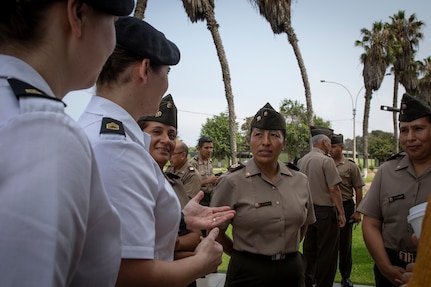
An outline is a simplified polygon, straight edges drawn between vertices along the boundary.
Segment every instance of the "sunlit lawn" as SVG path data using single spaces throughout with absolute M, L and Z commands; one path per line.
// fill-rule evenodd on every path
M 362 231 L 361 224 L 358 224 L 354 230 L 353 233 L 352 249 L 353 265 L 351 277 L 352 282 L 356 284 L 363 285 L 369 285 L 374 286 L 375 284 L 374 280 L 373 265 L 373 261 L 366 248 L 362 236 Z M 222 264 L 219 266 L 218 271 L 224 273 L 226 272 L 228 264 L 230 257 L 224 254 Z M 341 278 L 338 270 L 334 282 L 340 282 Z M 231 229 L 229 228 L 227 232 L 230 236 Z

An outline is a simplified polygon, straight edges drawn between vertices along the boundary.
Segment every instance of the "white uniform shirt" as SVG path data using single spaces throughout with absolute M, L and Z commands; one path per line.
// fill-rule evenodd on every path
M 123 108 L 111 101 L 98 96 L 93 96 L 90 101 L 85 111 L 78 121 L 87 134 L 93 146 L 107 192 L 112 202 L 119 212 L 122 224 L 122 258 L 169 260 L 173 260 L 174 248 L 180 220 L 180 206 L 177 197 L 158 166 L 149 153 L 148 148 L 150 141 L 150 136 L 142 132 L 138 124 Z M 100 134 L 102 117 L 108 117 L 122 122 L 126 136 L 119 134 Z
M 117 213 L 112 207 L 104 190 L 91 146 L 85 134 L 75 121 L 64 113 L 64 107 L 61 102 L 43 98 L 23 97 L 18 101 L 6 78 L 11 77 L 27 83 L 53 97 L 53 93 L 48 85 L 36 71 L 21 60 L 10 56 L 0 55 L 0 145 L 1 149 L 0 166 L 0 286 L 114 286 L 120 262 L 120 222 Z

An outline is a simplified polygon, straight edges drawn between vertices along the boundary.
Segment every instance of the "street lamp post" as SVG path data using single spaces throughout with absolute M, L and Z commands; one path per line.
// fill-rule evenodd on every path
M 340 83 L 331 81 L 322 80 L 319 82 L 333 84 L 338 85 L 344 88 L 348 93 L 351 99 L 352 104 L 353 124 L 353 160 L 356 161 L 356 122 L 355 117 L 356 119 L 356 114 L 357 100 L 360 93 L 363 88 L 363 87 L 359 90 L 357 94 L 354 103 L 353 97 L 349 89 L 344 85 Z

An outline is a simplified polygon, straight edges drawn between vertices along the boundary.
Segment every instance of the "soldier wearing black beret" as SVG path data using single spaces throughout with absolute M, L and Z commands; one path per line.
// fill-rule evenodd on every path
M 210 206 L 219 206 L 228 205 L 236 210 L 236 217 L 231 220 L 233 240 L 225 234 L 228 224 L 222 225 L 219 237 L 219 241 L 223 244 L 224 250 L 231 258 L 227 272 L 225 286 L 247 286 L 251 287 L 270 286 L 279 286 L 282 281 L 287 286 L 304 286 L 304 273 L 301 255 L 298 252 L 300 243 L 304 235 L 308 225 L 314 223 L 315 218 L 311 195 L 307 178 L 304 174 L 280 162 L 278 158 L 285 146 L 286 123 L 282 115 L 273 109 L 268 102 L 255 115 L 251 123 L 250 138 L 250 145 L 253 158 L 247 161 L 244 165 L 240 164 L 232 168 L 218 180 Z
M 141 116 L 146 116 L 154 122 L 168 122 L 169 132 L 167 136 L 165 130 L 160 127 L 154 127 L 150 134 L 159 136 L 160 142 L 155 147 L 158 153 L 168 159 L 173 150 L 173 146 L 165 143 L 175 141 L 177 124 L 176 109 L 171 97 L 167 96 L 160 107 L 161 99 L 168 87 L 168 77 L 170 66 L 178 63 L 180 59 L 180 52 L 175 44 L 168 40 L 165 35 L 144 21 L 133 17 L 120 17 L 116 22 L 117 44 L 115 50 L 106 62 L 97 81 L 96 92 L 79 120 L 92 145 L 98 161 L 101 176 L 112 203 L 118 212 L 122 223 L 121 230 L 122 258 L 116 286 L 156 285 L 161 287 L 178 285 L 185 286 L 198 278 L 215 270 L 221 261 L 222 250 L 220 246 L 213 243 L 218 230 L 214 230 L 200 243 L 206 246 L 198 249 L 189 257 L 177 261 L 173 261 L 181 214 L 181 208 L 177 196 L 165 177 L 160 167 L 149 152 L 152 137 L 147 133 L 143 133 L 137 122 Z M 184 219 L 188 228 L 200 230 L 212 228 L 233 216 L 233 212 L 225 209 L 215 210 L 198 204 L 204 193 L 199 193 L 195 198 L 189 201 L 183 209 Z M 205 252 L 204 261 L 201 252 Z
M 431 107 L 426 103 L 418 99 L 414 96 L 406 93 L 402 97 L 399 116 L 399 139 L 403 152 L 394 156 L 379 167 L 370 188 L 358 208 L 360 212 L 364 214 L 363 221 L 363 232 L 366 245 L 376 264 L 374 269 L 375 273 L 376 286 L 398 286 L 407 264 L 415 261 L 417 246 L 411 240 L 413 230 L 407 219 L 411 207 L 427 201 L 431 193 Z M 376 241 L 381 243 L 376 246 Z
M 66 114 L 63 99 L 70 91 L 90 88 L 95 84 L 98 74 L 115 47 L 115 22 L 119 16 L 130 15 L 134 6 L 134 0 L 1 0 L 0 5 L 0 124 L 1 130 L 0 145 L 2 152 L 0 159 L 0 256 L 2 263 L 0 269 L 1 286 L 114 286 L 120 265 L 120 220 L 117 212 L 109 201 L 97 167 L 96 159 L 87 137 L 73 119 Z

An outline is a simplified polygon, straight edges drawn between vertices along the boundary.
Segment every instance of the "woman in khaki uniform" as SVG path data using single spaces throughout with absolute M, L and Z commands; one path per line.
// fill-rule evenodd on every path
M 300 242 L 306 231 L 307 225 L 315 221 L 313 205 L 307 177 L 295 169 L 294 165 L 287 166 L 277 160 L 286 143 L 285 138 L 286 131 L 284 118 L 267 103 L 264 107 L 257 112 L 251 124 L 250 139 L 250 145 L 253 156 L 245 165 L 239 164 L 226 174 L 220 178 L 215 188 L 211 206 L 218 206 L 227 205 L 236 211 L 236 216 L 231 220 L 233 241 L 225 234 L 228 224 L 222 224 L 219 236 L 217 240 L 223 245 L 225 253 L 231 256 L 226 278 L 225 286 L 304 286 L 304 274 L 301 256 L 298 252 Z
M 423 202 L 427 202 L 431 193 L 431 107 L 425 103 L 408 94 L 404 94 L 401 103 L 399 118 L 399 139 L 404 152 L 397 154 L 380 166 L 366 195 L 359 206 L 358 211 L 364 214 L 362 226 L 364 239 L 368 249 L 375 262 L 374 270 L 376 287 L 391 287 L 398 286 L 406 270 L 407 264 L 415 261 L 417 246 L 411 239 L 413 230 L 407 219 L 410 208 Z
M 151 155 L 157 163 L 162 171 L 175 149 L 177 134 L 177 109 L 174 103 L 172 96 L 169 94 L 161 100 L 158 111 L 155 116 L 144 116 L 139 119 L 138 123 L 142 130 L 151 136 L 151 141 L 149 146 L 149 150 Z M 188 229 L 182 224 L 180 224 L 176 241 L 174 259 L 176 260 L 194 255 L 194 251 L 200 242 L 200 238 L 202 235 L 200 230 L 192 230 Z M 182 210 L 189 200 L 182 182 L 179 177 L 173 174 L 169 175 L 165 173 L 166 180 L 171 185 L 179 200 Z M 196 287 L 197 285 L 195 280 L 186 287 Z

